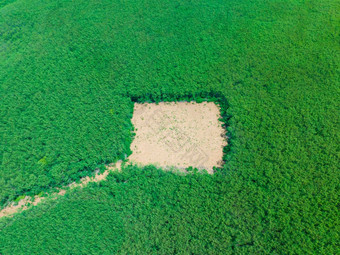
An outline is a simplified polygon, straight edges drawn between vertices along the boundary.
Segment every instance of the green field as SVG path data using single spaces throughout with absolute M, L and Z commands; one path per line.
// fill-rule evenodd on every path
M 131 154 L 133 102 L 219 99 L 223 98 L 229 140 L 224 167 L 214 175 L 192 173 L 185 176 L 160 170 L 151 166 L 141 169 L 131 166 L 118 173 L 112 173 L 107 181 L 69 192 L 65 197 L 44 203 L 11 218 L 0 218 L 0 254 L 279 254 L 337 254 L 339 250 L 339 185 L 340 181 L 339 162 L 339 54 L 340 2 L 336 0 L 194 0 L 170 1 L 118 0 L 86 1 L 0 0 L 0 209 L 26 195 L 36 195 L 70 183 L 93 173 L 96 167 L 122 159 Z

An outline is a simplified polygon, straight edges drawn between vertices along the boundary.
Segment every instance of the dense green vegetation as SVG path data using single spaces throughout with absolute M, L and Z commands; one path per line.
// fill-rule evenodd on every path
M 228 101 L 228 134 L 232 137 L 224 168 L 212 176 L 198 174 L 182 176 L 153 169 L 126 169 L 120 174 L 112 174 L 108 181 L 74 192 L 59 200 L 38 206 L 11 219 L 1 219 L 0 254 L 96 254 L 129 253 L 258 254 L 336 254 L 339 235 L 339 131 L 338 103 L 339 93 L 339 2 L 332 0 L 279 0 L 137 1 L 125 0 L 81 1 L 1 0 L 0 8 L 0 206 L 25 194 L 35 194 L 66 184 L 92 172 L 98 166 L 124 158 L 130 151 L 133 101 L 193 99 L 216 95 Z
M 229 181 L 219 174 L 212 177 L 207 174 L 192 174 L 185 176 L 173 174 L 152 168 L 141 169 L 130 167 L 121 174 L 115 173 L 110 175 L 107 181 L 92 185 L 82 190 L 73 191 L 60 199 L 57 203 L 53 201 L 18 215 L 13 219 L 8 220 L 4 223 L 11 225 L 3 230 L 0 241 L 3 245 L 2 254 L 43 254 L 55 251 L 62 254 L 112 254 L 116 252 L 130 254 L 150 254 L 154 252 L 163 254 L 190 253 L 201 254 L 205 250 L 205 254 L 212 254 L 235 251 L 249 251 L 248 246 L 253 244 L 250 235 L 244 239 L 237 238 L 245 224 L 237 215 L 238 210 L 233 209 L 238 203 L 238 199 L 233 192 L 226 192 L 230 185 Z M 61 244 L 58 239 L 61 235 L 66 239 Z M 240 225 L 241 229 L 235 230 L 234 225 Z
M 150 167 L 143 169 L 129 166 L 120 173 L 111 173 L 107 181 L 92 183 L 84 189 L 71 190 L 57 200 L 51 200 L 11 218 L 1 219 L 0 226 L 2 230 L 0 237 L 1 254 L 153 254 L 291 254 L 307 254 L 314 253 L 336 254 L 332 248 L 336 239 L 336 232 L 330 232 L 325 235 L 319 232 L 305 233 L 295 232 L 294 223 L 286 220 L 295 220 L 281 210 L 270 211 L 272 200 L 266 189 L 260 189 L 252 182 L 239 182 L 237 172 L 231 172 L 226 175 L 219 172 L 214 175 L 192 173 L 187 175 L 170 173 Z M 328 245 L 320 245 L 320 235 L 328 241 Z M 257 199 L 248 199 L 250 193 Z M 256 200 L 263 197 L 262 205 Z M 295 214 L 296 220 L 302 220 Z

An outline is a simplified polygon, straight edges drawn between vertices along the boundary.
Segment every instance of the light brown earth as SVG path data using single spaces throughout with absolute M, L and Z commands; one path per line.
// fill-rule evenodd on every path
M 135 128 L 136 135 L 131 145 L 132 154 L 128 159 L 133 163 L 144 165 L 153 164 L 164 168 L 175 167 L 180 169 L 184 169 L 191 166 L 200 169 L 206 169 L 209 173 L 213 173 L 213 167 L 219 167 L 223 164 L 222 160 L 223 154 L 223 147 L 227 144 L 225 136 L 225 131 L 222 127 L 222 123 L 219 121 L 220 113 L 218 106 L 212 102 L 194 103 L 196 102 L 177 102 L 167 103 L 163 102 L 158 104 L 153 103 L 135 104 L 132 122 Z

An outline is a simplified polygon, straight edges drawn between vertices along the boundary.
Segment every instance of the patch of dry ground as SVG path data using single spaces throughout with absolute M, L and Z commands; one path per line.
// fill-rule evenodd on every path
M 211 102 L 196 103 L 194 102 L 176 102 L 167 103 L 163 102 L 158 104 L 153 103 L 135 104 L 132 122 L 135 128 L 136 135 L 131 145 L 132 155 L 128 158 L 131 162 L 143 165 L 153 164 L 164 168 L 175 167 L 180 169 L 184 169 L 191 166 L 200 169 L 206 169 L 209 173 L 213 173 L 213 167 L 220 167 L 223 163 L 222 159 L 223 155 L 223 148 L 227 143 L 225 137 L 225 131 L 219 118 L 221 117 L 219 109 L 215 103 Z

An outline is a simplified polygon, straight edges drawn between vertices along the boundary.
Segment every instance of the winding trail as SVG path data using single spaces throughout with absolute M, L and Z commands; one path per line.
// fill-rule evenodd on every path
M 80 183 L 76 183 L 74 182 L 62 188 L 57 192 L 52 193 L 47 196 L 42 197 L 38 196 L 31 197 L 27 196 L 19 201 L 16 205 L 14 201 L 0 211 L 0 218 L 13 216 L 15 213 L 23 211 L 42 202 L 47 198 L 51 198 L 56 199 L 61 196 L 65 195 L 68 189 L 72 189 L 78 187 L 85 187 L 88 183 L 93 182 L 99 182 L 106 179 L 108 175 L 111 171 L 120 171 L 121 169 L 122 161 L 118 161 L 117 163 L 111 165 L 107 165 L 105 171 L 101 174 L 97 173 L 93 178 L 88 176 L 81 179 Z

